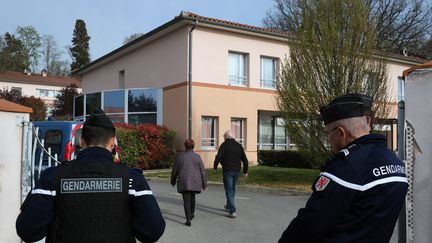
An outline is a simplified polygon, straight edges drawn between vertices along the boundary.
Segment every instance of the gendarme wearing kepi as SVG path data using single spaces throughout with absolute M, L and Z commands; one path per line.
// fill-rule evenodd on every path
M 280 238 L 278 243 L 303 242 L 325 242 L 329 243 L 350 242 L 389 242 L 404 201 L 408 187 L 404 165 L 387 146 L 387 137 L 377 134 L 370 134 L 370 126 L 367 112 L 371 111 L 372 99 L 368 95 L 348 94 L 334 99 L 320 110 L 325 126 L 324 130 L 329 144 L 334 155 L 322 166 L 319 176 L 312 185 L 313 192 L 305 206 L 298 211 L 298 215 L 293 219 Z
M 111 128 L 115 130 L 115 128 L 111 120 L 108 116 L 106 116 L 103 110 L 99 108 L 92 112 L 89 118 L 85 121 L 83 125 L 85 126 L 89 126 L 107 128 Z
M 321 107 L 320 112 L 323 119 L 325 125 L 326 125 L 335 121 L 347 118 L 358 117 L 371 114 L 371 109 L 373 101 L 372 97 L 362 94 L 348 94 L 346 95 L 339 96 L 332 100 L 328 105 Z

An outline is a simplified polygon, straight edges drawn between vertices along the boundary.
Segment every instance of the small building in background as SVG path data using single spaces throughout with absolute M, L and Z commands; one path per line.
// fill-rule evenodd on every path
M 54 101 L 57 95 L 61 89 L 71 84 L 75 84 L 78 88 L 78 91 L 81 92 L 81 79 L 74 77 L 60 77 L 50 76 L 43 72 L 40 74 L 31 73 L 26 71 L 21 73 L 22 72 L 5 71 L 7 72 L 0 72 L 0 89 L 4 89 L 6 88 L 10 90 L 14 89 L 19 91 L 24 96 L 33 96 L 37 98 L 41 98 L 44 102 L 47 108 L 47 115 L 49 115 L 54 108 Z

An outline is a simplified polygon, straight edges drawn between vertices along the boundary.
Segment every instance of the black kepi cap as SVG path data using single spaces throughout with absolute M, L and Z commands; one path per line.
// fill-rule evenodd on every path
M 111 128 L 115 130 L 115 128 L 111 120 L 108 116 L 106 116 L 103 110 L 99 108 L 96 108 L 91 114 L 88 119 L 84 122 L 84 126 L 89 126 L 107 128 Z
M 358 117 L 364 116 L 366 112 L 371 110 L 372 102 L 372 98 L 366 95 L 360 94 L 349 94 L 345 95 L 339 96 L 334 99 L 327 105 L 320 108 L 320 112 L 325 125 L 326 125 L 335 121 L 347 118 Z

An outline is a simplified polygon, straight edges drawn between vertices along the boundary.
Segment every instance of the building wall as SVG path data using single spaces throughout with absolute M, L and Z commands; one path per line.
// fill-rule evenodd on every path
M 416 146 L 412 146 L 415 150 L 413 161 L 414 165 L 413 179 L 414 201 L 413 205 L 414 211 L 414 236 L 415 242 L 430 242 L 432 237 L 432 231 L 430 230 L 432 226 L 432 211 L 430 208 L 430 201 L 432 197 L 432 179 L 431 175 L 432 167 L 432 131 L 430 127 L 430 120 L 432 116 L 432 99 L 430 98 L 432 91 L 432 69 L 422 71 L 418 70 L 408 75 L 406 79 L 405 107 L 406 121 L 413 125 L 414 131 L 414 140 Z
M 187 38 L 188 29 L 183 27 L 149 43 L 138 49 L 85 74 L 82 78 L 83 91 L 87 93 L 104 90 L 117 89 L 122 88 L 119 84 L 119 71 L 125 70 L 125 88 L 154 88 L 165 87 L 174 84 L 183 82 L 187 80 Z
M 163 96 L 163 125 L 176 132 L 175 141 L 175 148 L 178 150 L 183 150 L 184 148 L 183 142 L 187 137 L 188 116 L 187 97 L 187 86 L 185 82 L 183 85 L 178 86 L 164 89 Z
M 15 225 L 16 216 L 18 216 L 21 203 L 21 164 L 22 142 L 22 126 L 16 125 L 17 117 L 22 117 L 24 121 L 29 121 L 29 114 L 0 111 L 0 127 L 3 139 L 0 142 L 1 149 L 0 152 L 0 230 L 0 242 L 22 242 L 16 234 Z
M 193 127 L 192 136 L 196 143 L 196 150 L 202 157 L 206 167 L 211 167 L 218 147 L 223 141 L 223 135 L 225 131 L 231 129 L 231 118 L 239 118 L 246 119 L 245 130 L 245 150 L 251 164 L 257 164 L 257 142 L 258 120 L 258 110 L 269 111 L 277 111 L 274 91 L 263 90 L 215 85 L 203 83 L 194 83 L 193 88 L 193 100 L 192 104 L 193 108 Z M 202 116 L 210 116 L 218 118 L 217 131 L 217 144 L 216 149 L 208 150 L 201 148 L 202 126 Z
M 267 39 L 231 32 L 206 28 L 202 27 L 197 27 L 193 33 L 193 69 L 192 73 L 193 77 L 193 81 L 207 83 L 228 85 L 228 55 L 229 51 L 246 53 L 248 58 L 248 67 L 249 87 L 254 88 L 260 88 L 260 56 L 276 58 L 283 62 L 289 50 L 287 42 Z

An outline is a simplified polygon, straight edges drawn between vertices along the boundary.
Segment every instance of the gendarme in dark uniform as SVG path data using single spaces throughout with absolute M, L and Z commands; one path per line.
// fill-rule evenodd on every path
M 110 119 L 100 110 L 93 113 L 83 125 L 82 139 L 86 148 L 78 154 L 77 160 L 66 163 L 56 167 L 49 168 L 42 172 L 40 179 L 23 204 L 16 222 L 17 233 L 23 241 L 30 242 L 38 241 L 45 237 L 47 242 L 136 242 L 135 237 L 142 242 L 156 242 L 163 233 L 165 228 L 165 222 L 161 214 L 160 209 L 145 179 L 141 170 L 133 169 L 123 165 L 113 163 L 112 153 L 108 150 L 114 145 L 115 129 Z M 106 133 L 109 141 L 100 136 Z
M 406 178 L 404 165 L 392 152 L 388 150 L 385 136 L 367 133 L 363 136 L 356 138 L 345 146 L 328 161 L 322 169 L 320 175 L 312 185 L 313 193 L 307 202 L 305 207 L 299 210 L 297 215 L 292 221 L 278 242 L 333 242 L 337 243 L 348 242 L 363 242 L 374 243 L 389 242 L 404 201 L 408 186 Z M 364 100 L 353 95 L 350 99 L 346 97 L 340 102 L 333 102 L 320 109 L 328 133 L 330 143 L 330 136 L 339 136 L 331 133 L 342 133 L 341 128 L 331 128 L 335 121 L 347 118 L 358 117 L 363 117 L 365 108 Z

